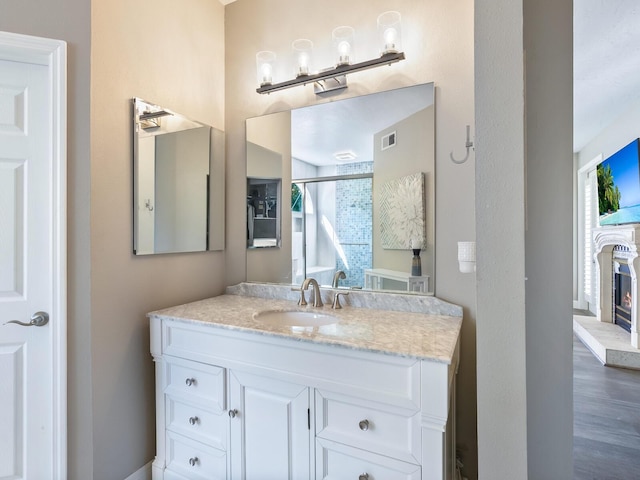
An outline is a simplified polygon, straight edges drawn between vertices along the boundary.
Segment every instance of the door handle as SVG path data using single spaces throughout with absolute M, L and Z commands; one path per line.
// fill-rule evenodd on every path
M 4 323 L 4 325 L 11 324 L 11 323 L 27 327 L 31 326 L 35 326 L 40 327 L 46 325 L 49 321 L 49 314 L 42 311 L 38 311 L 32 315 L 29 323 L 22 322 L 17 320 L 11 320 Z

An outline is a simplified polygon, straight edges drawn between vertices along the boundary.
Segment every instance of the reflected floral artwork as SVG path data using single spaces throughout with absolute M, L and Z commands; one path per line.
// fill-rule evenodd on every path
M 397 249 L 424 248 L 426 219 L 425 214 L 425 181 L 423 172 L 410 175 L 389 181 L 383 185 L 380 199 L 381 241 L 383 249 Z

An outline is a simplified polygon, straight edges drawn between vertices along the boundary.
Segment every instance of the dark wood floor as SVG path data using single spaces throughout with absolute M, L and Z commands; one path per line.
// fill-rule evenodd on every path
M 640 480 L 640 371 L 608 367 L 604 367 L 578 339 L 574 338 L 574 480 Z

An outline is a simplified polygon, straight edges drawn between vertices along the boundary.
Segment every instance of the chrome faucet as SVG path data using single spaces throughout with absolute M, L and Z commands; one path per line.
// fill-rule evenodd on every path
M 309 277 L 304 280 L 301 287 L 301 304 L 305 304 L 306 302 L 302 303 L 302 299 L 304 299 L 304 291 L 308 289 L 309 285 L 312 285 L 314 294 L 313 303 L 313 307 L 322 307 L 323 303 L 321 297 L 319 286 L 317 282 L 314 278 Z
M 333 278 L 332 284 L 332 288 L 338 288 L 339 279 L 346 279 L 346 275 L 344 271 L 340 270 L 337 270 L 334 275 Z

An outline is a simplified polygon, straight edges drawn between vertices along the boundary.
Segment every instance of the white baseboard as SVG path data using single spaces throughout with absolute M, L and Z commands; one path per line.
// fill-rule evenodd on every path
M 152 480 L 152 462 L 148 463 L 141 468 L 123 480 Z

